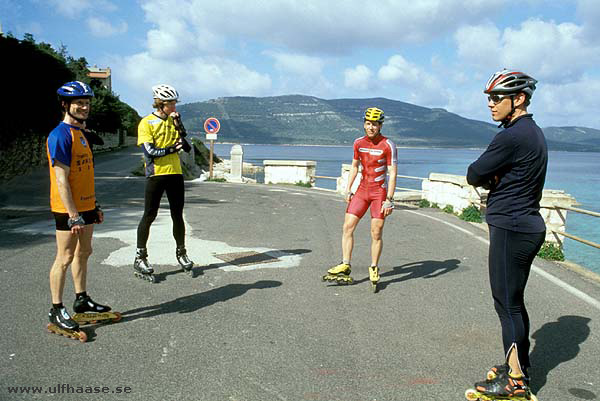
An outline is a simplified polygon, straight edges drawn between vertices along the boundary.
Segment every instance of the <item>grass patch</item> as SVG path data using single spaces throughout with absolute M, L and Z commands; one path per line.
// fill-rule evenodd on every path
M 421 208 L 427 208 L 431 207 L 431 203 L 426 199 L 421 199 L 418 205 Z
M 549 242 L 545 242 L 541 248 L 537 255 L 541 258 L 548 260 L 559 261 L 565 261 L 563 250 L 557 245 Z
M 299 181 L 294 184 L 296 186 L 297 186 L 309 188 L 312 188 L 312 184 L 309 182 L 305 182 Z
M 454 214 L 454 209 L 452 205 L 447 205 L 447 206 L 443 208 L 443 210 L 445 213 Z
M 464 209 L 463 210 L 459 216 L 459 218 L 468 222 L 472 222 L 481 223 L 482 221 L 481 213 L 479 209 L 474 205 L 471 205 Z
M 205 180 L 208 182 L 226 182 L 226 179 L 224 178 L 209 178 Z

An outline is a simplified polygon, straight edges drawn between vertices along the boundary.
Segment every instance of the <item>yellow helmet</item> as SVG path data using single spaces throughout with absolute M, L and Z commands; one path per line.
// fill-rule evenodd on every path
M 370 121 L 379 122 L 383 122 L 384 120 L 384 111 L 378 108 L 372 107 L 366 110 L 365 113 L 364 119 Z

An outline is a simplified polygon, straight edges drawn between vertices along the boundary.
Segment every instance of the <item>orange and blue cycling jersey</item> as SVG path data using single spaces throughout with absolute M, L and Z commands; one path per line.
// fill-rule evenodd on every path
M 52 211 L 58 213 L 64 213 L 68 212 L 59 194 L 54 167 L 56 160 L 70 168 L 68 179 L 73 199 L 78 212 L 82 212 L 95 209 L 94 167 L 93 163 L 92 152 L 83 132 L 80 128 L 61 122 L 49 135 L 47 141 L 47 152 L 50 174 L 50 202 Z
M 360 161 L 362 168 L 361 174 L 362 178 L 359 186 L 356 192 L 353 196 L 347 208 L 346 212 L 355 215 L 360 218 L 365 214 L 366 210 L 370 207 L 372 218 L 384 218 L 381 207 L 387 196 L 387 172 L 388 166 L 397 166 L 397 153 L 395 145 L 392 141 L 382 135 L 379 135 L 373 139 L 366 136 L 356 139 L 353 146 L 354 154 L 353 159 Z

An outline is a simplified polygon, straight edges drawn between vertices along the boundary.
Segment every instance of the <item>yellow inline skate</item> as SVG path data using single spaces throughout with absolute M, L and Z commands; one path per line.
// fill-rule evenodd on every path
M 333 267 L 328 270 L 326 275 L 322 276 L 322 280 L 325 281 L 335 282 L 339 284 L 352 284 L 354 279 L 350 276 L 351 270 L 351 265 L 349 264 L 341 263 Z

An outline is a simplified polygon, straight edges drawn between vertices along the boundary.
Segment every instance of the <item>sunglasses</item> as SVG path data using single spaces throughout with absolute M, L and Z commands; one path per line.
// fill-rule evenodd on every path
M 503 99 L 512 96 L 510 95 L 489 95 L 487 99 L 488 99 L 488 102 L 492 102 L 492 103 L 496 104 L 500 103 Z

